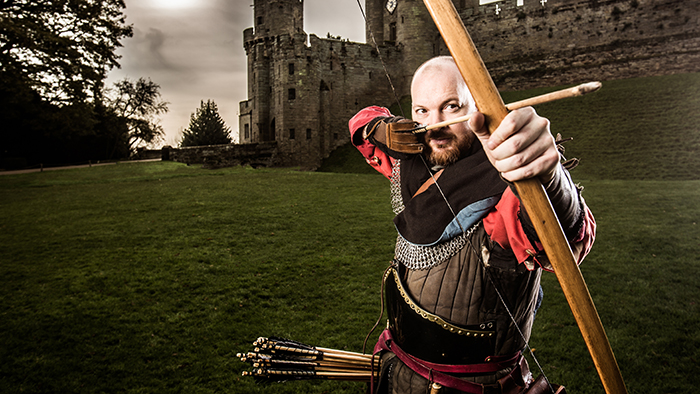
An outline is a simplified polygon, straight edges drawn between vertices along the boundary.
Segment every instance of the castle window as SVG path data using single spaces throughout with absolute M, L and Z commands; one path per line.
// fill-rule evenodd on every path
M 245 124 L 244 127 L 244 139 L 248 140 L 250 137 L 250 129 L 249 124 Z
M 389 41 L 396 41 L 397 37 L 396 24 L 395 22 L 391 22 L 389 28 Z
M 296 90 L 294 88 L 290 88 L 289 90 L 288 88 L 288 99 L 291 100 L 295 100 L 296 98 Z
M 369 75 L 369 79 L 372 79 L 372 73 L 370 70 Z
M 270 125 L 270 129 L 266 134 L 266 141 L 272 140 L 276 140 L 277 138 L 276 124 L 276 120 L 277 119 L 273 118 Z
M 306 131 L 306 140 L 311 139 L 312 133 L 311 134 L 311 129 L 307 128 Z
M 293 75 L 295 71 L 294 63 L 289 63 L 288 68 L 289 75 Z
M 295 138 L 295 130 L 294 128 L 290 128 L 289 131 L 289 138 L 290 140 L 294 140 Z
M 258 16 L 257 19 L 257 23 L 258 25 L 262 25 L 263 23 L 263 18 L 262 16 Z

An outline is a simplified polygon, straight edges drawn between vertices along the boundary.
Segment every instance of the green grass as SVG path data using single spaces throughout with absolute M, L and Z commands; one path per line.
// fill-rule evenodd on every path
M 364 242 L 368 233 L 392 231 L 388 208 L 378 223 L 367 222 L 364 209 L 368 204 L 387 208 L 387 193 L 375 193 L 384 186 L 381 176 L 342 175 L 242 168 L 209 171 L 172 163 L 148 163 L 2 177 L 1 182 L 3 229 L 0 302 L 3 345 L 0 349 L 0 392 L 263 392 L 248 380 L 239 381 L 243 365 L 236 360 L 235 353 L 246 350 L 257 335 L 276 334 L 333 347 L 358 346 L 378 313 L 377 274 L 391 257 L 391 237 L 383 242 Z M 319 393 L 331 386 L 311 385 Z M 299 385 L 288 385 L 287 392 L 297 392 Z
M 700 325 L 700 288 L 697 278 L 700 273 L 700 198 L 700 181 L 588 181 L 584 196 L 597 218 L 598 234 L 595 246 L 581 268 L 607 333 L 630 392 L 669 393 L 693 392 L 700 380 L 697 361 L 700 356 L 700 336 L 697 330 Z M 537 348 L 536 354 L 544 360 L 546 373 L 555 381 L 564 382 L 577 392 L 603 392 L 591 360 L 554 275 L 544 275 L 545 299 L 535 324 L 532 346 Z
M 598 179 L 677 180 L 700 179 L 700 134 L 698 126 L 700 122 L 700 73 L 695 73 L 602 82 L 604 87 L 598 92 L 585 96 L 541 105 L 536 108 L 539 113 L 552 121 L 552 133 L 561 133 L 563 137 L 573 137 L 574 141 L 565 144 L 567 156 L 580 158 L 582 164 L 575 174 L 581 179 Z M 532 90 L 525 92 L 508 92 L 503 94 L 506 103 L 554 90 L 554 88 Z
M 128 164 L 0 177 L 0 218 L 0 393 L 365 393 L 363 384 L 335 382 L 295 382 L 263 386 L 239 375 L 249 367 L 235 359 L 259 335 L 279 335 L 320 346 L 360 351 L 365 335 L 378 316 L 380 275 L 392 256 L 394 236 L 387 181 L 381 175 L 366 172 L 362 158 L 348 149 L 337 152 L 323 167 L 327 172 L 302 172 L 291 169 L 253 169 L 244 167 L 208 170 L 167 162 Z M 572 119 L 562 134 L 577 137 L 567 148 L 583 161 L 573 174 L 585 187 L 584 195 L 599 221 L 598 238 L 582 269 L 630 392 L 661 393 L 692 393 L 700 384 L 700 313 L 698 309 L 700 264 L 700 181 L 697 155 L 683 153 L 698 148 L 698 116 L 683 105 L 698 98 L 679 95 L 662 108 L 686 108 L 685 116 L 670 117 L 653 127 L 635 127 L 615 118 L 588 120 L 585 130 L 578 130 Z M 549 378 L 576 393 L 602 393 L 602 386 L 554 275 L 544 275 L 545 299 L 537 318 L 531 343 Z M 561 106 L 577 105 L 603 115 L 616 99 L 657 114 L 658 96 L 669 86 L 689 94 L 698 83 L 697 74 L 610 82 L 585 105 L 579 99 L 561 102 Z M 542 108 L 558 130 L 567 119 L 567 109 Z M 619 140 L 596 143 L 594 138 L 606 135 L 593 124 L 610 124 Z M 634 142 L 613 157 L 599 153 L 624 144 Z M 684 130 L 684 143 L 668 143 L 679 128 Z M 636 157 L 650 157 L 627 167 L 617 164 Z M 637 94 L 651 84 L 659 94 Z

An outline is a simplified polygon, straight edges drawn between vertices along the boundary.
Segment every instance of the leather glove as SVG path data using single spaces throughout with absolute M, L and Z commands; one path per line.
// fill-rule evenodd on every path
M 423 138 L 421 134 L 415 134 L 411 131 L 418 127 L 419 123 L 400 117 L 377 117 L 368 123 L 363 131 L 363 138 L 368 140 L 383 151 L 393 157 L 399 158 L 403 155 L 410 155 L 422 153 L 424 146 Z

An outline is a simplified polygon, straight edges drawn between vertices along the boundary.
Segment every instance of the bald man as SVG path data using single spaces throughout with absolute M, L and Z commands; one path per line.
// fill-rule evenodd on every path
M 413 121 L 426 126 L 472 113 L 471 120 L 429 131 L 416 142 L 421 148 L 405 150 L 391 141 L 397 124 L 411 122 L 395 116 L 385 108 L 372 106 L 359 111 L 349 122 L 352 142 L 371 165 L 390 180 L 394 221 L 398 233 L 394 260 L 383 278 L 389 326 L 381 335 L 374 351 L 381 356 L 381 376 L 376 393 L 424 393 L 434 381 L 443 387 L 441 393 L 520 393 L 532 384 L 533 380 L 522 352 L 530 336 L 535 313 L 541 301 L 540 279 L 542 271 L 551 267 L 527 215 L 509 183 L 536 176 L 543 183 L 579 263 L 589 251 L 595 235 L 595 221 L 561 161 L 548 121 L 530 108 L 510 112 L 494 133 L 490 135 L 468 89 L 451 57 L 436 57 L 425 63 L 415 71 L 411 87 Z

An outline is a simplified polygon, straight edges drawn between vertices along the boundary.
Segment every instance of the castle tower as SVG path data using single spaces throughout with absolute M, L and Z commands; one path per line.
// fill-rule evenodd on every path
M 275 127 L 276 119 L 272 113 L 274 105 L 273 97 L 274 73 L 274 63 L 277 59 L 273 56 L 273 52 L 281 37 L 297 37 L 304 42 L 306 36 L 303 30 L 303 0 L 254 0 L 254 27 L 244 30 L 244 46 L 247 56 L 247 83 L 249 100 L 240 103 L 239 113 L 240 143 L 275 141 Z
M 373 36 L 375 41 L 381 46 L 384 42 L 384 5 L 387 0 L 365 0 L 365 16 L 367 19 L 367 23 L 365 26 L 365 42 L 371 45 L 374 45 L 372 37 Z
M 396 48 L 400 53 L 401 60 L 390 65 L 390 75 L 400 97 L 410 95 L 410 83 L 413 73 L 417 67 L 425 61 L 436 55 L 447 54 L 446 48 L 435 25 L 430 16 L 422 0 L 365 0 L 367 20 L 366 33 L 367 43 L 373 45 L 371 38 L 372 33 L 378 45 Z
M 379 68 L 373 65 L 371 70 L 365 70 L 363 65 L 374 61 L 368 46 L 336 38 L 319 39 L 316 35 L 307 36 L 303 29 L 303 0 L 255 0 L 254 27 L 244 30 L 244 46 L 247 54 L 248 72 L 248 100 L 240 102 L 239 121 L 239 143 L 275 142 L 277 146 L 277 161 L 283 165 L 298 165 L 308 168 L 315 168 L 332 150 L 348 141 L 347 122 L 361 104 L 369 105 L 357 98 L 356 90 L 370 85 L 372 76 L 379 77 Z M 358 55 L 359 47 L 365 48 L 366 53 Z M 358 82 L 354 74 L 361 75 Z
M 303 33 L 303 0 L 254 0 L 254 29 L 256 38 L 279 36 L 285 34 L 296 34 Z

